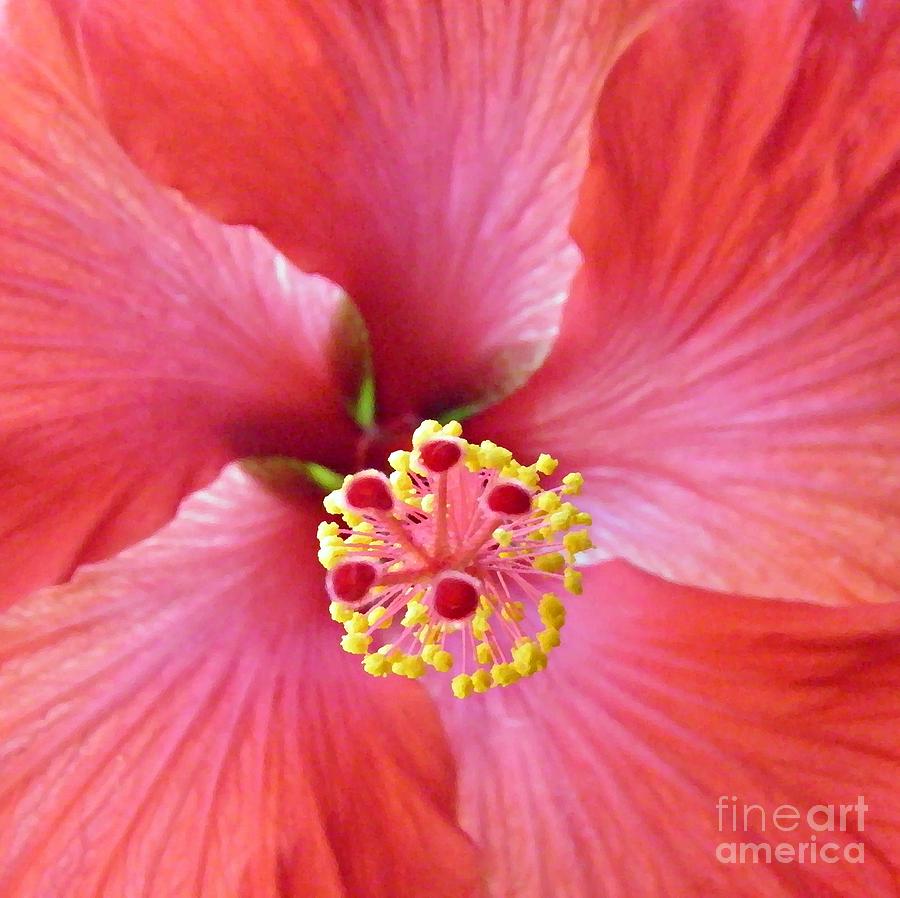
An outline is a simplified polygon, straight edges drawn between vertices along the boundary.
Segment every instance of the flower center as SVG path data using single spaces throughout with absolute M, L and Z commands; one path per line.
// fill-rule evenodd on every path
M 487 440 L 476 446 L 463 439 L 460 424 L 425 421 L 413 432 L 413 451 L 394 451 L 389 458 L 391 476 L 369 469 L 347 477 L 342 488 L 325 497 L 328 513 L 343 516 L 345 527 L 334 521 L 319 524 L 320 561 L 326 569 L 332 617 L 344 625 L 343 649 L 362 656 L 364 670 L 375 676 L 400 675 L 417 679 L 430 668 L 451 675 L 451 690 L 459 698 L 515 682 L 546 668 L 550 651 L 558 645 L 566 611 L 558 590 L 581 594 L 581 576 L 573 566 L 577 554 L 592 547 L 586 528 L 592 521 L 566 498 L 579 493 L 584 480 L 580 474 L 569 474 L 553 489 L 540 488 L 541 477 L 554 474 L 558 462 L 544 453 L 528 467 L 517 462 L 509 451 Z

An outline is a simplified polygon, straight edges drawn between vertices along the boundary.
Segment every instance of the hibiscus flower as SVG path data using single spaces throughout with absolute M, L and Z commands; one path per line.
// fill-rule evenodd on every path
M 900 603 L 898 208 L 898 6 L 888 2 L 734 0 L 657 5 L 639 0 L 496 1 L 195 0 L 8 0 L 0 9 L 0 747 L 0 893 L 7 898 L 367 896 L 859 896 L 900 895 Z M 455 698 L 444 675 L 372 677 L 340 644 L 317 554 L 325 473 L 381 469 L 418 422 L 466 406 L 465 437 L 497 442 L 528 463 L 547 453 L 586 479 L 577 504 L 592 517 L 593 552 L 547 668 L 507 687 Z M 375 418 L 348 405 L 374 381 Z M 742 843 L 762 857 L 729 857 Z

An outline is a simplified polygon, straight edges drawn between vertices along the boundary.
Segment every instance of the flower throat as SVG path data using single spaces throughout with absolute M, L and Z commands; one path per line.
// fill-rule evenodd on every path
M 418 679 L 430 669 L 448 675 L 453 693 L 460 699 L 499 686 L 507 686 L 546 668 L 550 652 L 558 645 L 566 611 L 559 591 L 581 594 L 581 576 L 574 566 L 577 554 L 592 547 L 586 528 L 592 521 L 567 498 L 579 494 L 584 478 L 571 472 L 554 489 L 541 489 L 540 480 L 555 473 L 557 461 L 544 453 L 528 467 L 517 462 L 509 451 L 487 440 L 476 446 L 462 438 L 462 426 L 455 420 L 443 426 L 428 419 L 413 432 L 412 451 L 395 451 L 389 456 L 390 478 L 373 469 L 346 476 L 342 487 L 325 497 L 325 511 L 343 518 L 344 526 L 333 520 L 318 527 L 320 561 L 326 569 L 332 617 L 344 626 L 343 649 L 362 656 L 363 670 L 376 677 L 398 675 Z

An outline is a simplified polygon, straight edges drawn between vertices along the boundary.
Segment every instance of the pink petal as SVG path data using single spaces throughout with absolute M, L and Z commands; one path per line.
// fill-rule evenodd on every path
M 900 352 L 898 157 L 900 119 L 895 113 L 900 6 L 867 2 L 860 22 L 848 3 L 735 3 L 695 4 L 639 41 L 615 69 L 600 101 L 592 161 L 575 230 L 589 262 L 578 281 L 554 355 L 526 389 L 482 420 L 478 430 L 522 453 L 551 452 L 585 474 L 598 538 L 606 551 L 676 580 L 735 591 L 835 603 L 895 599 L 900 588 Z
M 338 645 L 341 628 L 329 620 L 321 570 L 315 559 L 316 506 L 302 495 L 270 494 L 237 467 L 230 467 L 210 489 L 192 496 L 168 528 L 113 560 L 81 570 L 71 584 L 35 593 L 0 616 L 0 882 L 4 898 L 126 896 L 318 896 L 433 895 L 455 898 L 473 893 L 476 876 L 472 847 L 455 825 L 454 765 L 430 700 L 416 683 L 372 681 Z
M 642 24 L 656 0 L 567 0 L 561 3 L 517 0 L 513 4 L 378 2 L 267 0 L 226 5 L 208 0 L 172 0 L 152 5 L 101 0 L 56 0 L 119 138 L 141 164 L 226 220 L 255 222 L 305 268 L 322 272 L 348 290 L 367 317 L 375 352 L 379 398 L 386 415 L 448 408 L 521 383 L 542 358 L 557 329 L 559 310 L 579 258 L 567 231 L 586 160 L 588 123 L 599 85 L 613 59 Z
M 342 389 L 350 347 L 341 331 L 348 310 L 338 288 L 320 278 L 301 275 L 255 233 L 214 223 L 147 182 L 54 72 L 62 57 L 46 52 L 40 64 L 6 43 L 0 46 L 0 209 L 0 540 L 0 605 L 30 589 L 65 579 L 79 563 L 104 557 L 153 531 L 170 517 L 183 495 L 209 481 L 227 460 L 260 452 L 280 452 L 327 462 L 347 462 L 355 433 L 343 409 Z M 53 32 L 42 31 L 49 46 Z
M 833 609 L 715 594 L 669 584 L 619 562 L 591 569 L 547 671 L 524 683 L 460 701 L 442 700 L 451 743 L 460 760 L 461 820 L 486 851 L 493 896 L 592 898 L 746 898 L 893 898 L 900 873 L 900 811 L 895 794 L 900 772 L 900 718 L 896 699 L 900 685 L 900 605 Z M 718 863 L 717 845 L 734 842 L 787 844 L 836 842 L 840 863 L 812 862 L 809 847 L 791 863 Z M 817 832 L 805 819 L 815 804 L 854 804 L 863 795 L 862 832 L 855 812 L 845 813 L 845 832 Z M 794 805 L 804 820 L 794 831 L 781 831 L 771 816 L 782 805 Z M 851 863 L 842 852 L 861 841 L 864 863 Z M 761 805 L 768 823 L 761 831 L 760 811 L 750 811 L 744 828 L 743 807 Z M 720 832 L 717 805 L 721 795 L 738 799 L 724 805 Z M 789 810 L 784 809 L 778 825 L 790 826 Z M 815 823 L 826 823 L 824 810 L 813 814 Z M 737 832 L 730 815 L 737 803 Z

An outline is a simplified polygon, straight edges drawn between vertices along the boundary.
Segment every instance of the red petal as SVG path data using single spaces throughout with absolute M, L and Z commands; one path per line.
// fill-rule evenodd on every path
M 740 3 L 690 4 L 681 16 L 641 38 L 612 74 L 600 102 L 591 167 L 577 221 L 577 234 L 589 261 L 570 303 L 555 354 L 524 392 L 485 418 L 478 430 L 526 455 L 547 450 L 586 475 L 597 540 L 608 551 L 676 580 L 741 592 L 833 602 L 893 599 L 900 589 L 900 402 L 900 307 L 897 290 L 900 256 L 897 149 L 900 144 L 900 118 L 896 114 L 899 5 L 868 3 L 859 22 L 848 3 Z
M 347 460 L 354 432 L 344 413 L 340 386 L 349 344 L 339 345 L 347 305 L 336 286 L 298 272 L 249 229 L 224 228 L 157 190 L 133 166 L 62 81 L 9 45 L 0 47 L 0 209 L 0 540 L 0 604 L 33 588 L 65 579 L 79 563 L 104 557 L 153 531 L 170 517 L 183 495 L 209 480 L 226 460 L 261 452 L 282 452 L 326 462 Z M 53 32 L 41 32 L 48 45 Z
M 436 713 L 420 686 L 404 681 L 373 681 L 337 646 L 341 628 L 328 619 L 321 570 L 315 560 L 315 507 L 307 500 L 271 495 L 238 469 L 230 467 L 209 490 L 193 495 L 167 529 L 109 562 L 81 570 L 71 584 L 33 594 L 0 616 L 0 832 L 0 892 L 7 898 L 125 896 L 232 896 L 270 898 L 275 895 L 356 896 L 466 896 L 476 880 L 472 848 L 454 822 L 454 768 Z
M 589 118 L 602 76 L 655 0 L 566 0 L 562 4 L 523 0 L 510 4 L 304 2 L 276 0 L 226 5 L 208 0 L 173 0 L 152 5 L 101 0 L 55 0 L 81 49 L 114 131 L 143 166 L 229 221 L 253 221 L 307 269 L 320 271 L 349 290 L 367 317 L 376 356 L 379 399 L 386 415 L 445 409 L 521 383 L 538 363 L 556 332 L 559 310 L 579 258 L 567 234 L 575 196 L 584 169 Z
M 834 609 L 713 594 L 666 583 L 620 562 L 587 571 L 585 597 L 573 601 L 569 620 L 547 670 L 525 683 L 461 701 L 442 700 L 451 742 L 460 760 L 461 815 L 465 826 L 486 850 L 494 896 L 526 898 L 565 896 L 667 898 L 702 895 L 706 898 L 893 898 L 900 873 L 900 808 L 895 797 L 900 770 L 900 653 L 900 605 Z M 840 863 L 812 862 L 807 846 L 803 863 L 718 863 L 717 846 L 733 842 L 788 844 L 836 842 L 840 847 Z M 817 832 L 805 819 L 816 804 L 853 804 L 864 797 L 861 833 L 855 811 L 845 813 L 846 832 Z M 771 815 L 782 805 L 794 805 L 805 820 L 795 831 L 780 831 Z M 864 863 L 850 863 L 842 852 L 850 842 L 863 842 Z M 750 811 L 745 831 L 743 806 L 756 804 L 766 812 L 766 829 L 759 832 L 761 811 Z M 721 796 L 738 798 L 724 803 L 721 832 L 716 808 Z M 813 821 L 824 824 L 827 812 L 813 812 Z M 779 825 L 790 826 L 789 811 L 783 810 Z M 737 833 L 730 814 L 738 803 Z

